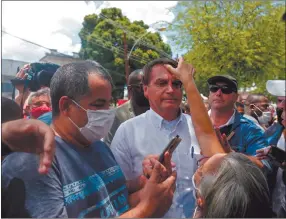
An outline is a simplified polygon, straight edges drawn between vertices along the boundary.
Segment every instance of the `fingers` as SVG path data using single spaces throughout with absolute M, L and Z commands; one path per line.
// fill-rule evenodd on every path
M 165 186 L 168 187 L 174 191 L 175 191 L 176 187 L 177 172 L 175 171 L 173 171 L 171 175 L 162 183 L 164 187 Z
M 157 183 L 161 181 L 162 176 L 164 173 L 164 168 L 166 172 L 166 170 L 165 167 L 158 161 L 154 159 L 151 159 L 151 162 L 154 162 L 154 166 L 151 176 L 149 180 L 150 181 Z
M 41 126 L 39 129 L 39 134 L 43 136 L 43 138 L 42 147 L 43 147 L 41 156 L 40 157 L 40 168 L 41 168 L 49 169 L 52 163 L 54 156 L 55 152 L 55 148 L 54 133 L 48 126 Z M 40 171 L 40 169 L 39 168 L 39 173 Z
M 164 165 L 166 168 L 168 176 L 169 175 L 172 173 L 172 167 L 171 158 L 171 154 L 167 151 L 164 155 Z
M 159 156 L 157 155 L 147 155 L 149 156 L 145 157 L 142 163 L 143 174 L 147 177 L 149 178 L 151 176 L 154 165 L 155 164 L 151 162 L 151 158 L 152 159 L 158 160 L 159 158 Z
M 174 68 L 170 65 L 164 65 L 165 68 L 175 76 L 179 75 L 178 74 L 178 73 L 175 68 Z

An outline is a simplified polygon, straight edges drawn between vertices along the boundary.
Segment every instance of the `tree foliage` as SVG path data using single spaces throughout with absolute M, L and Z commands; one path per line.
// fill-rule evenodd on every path
M 84 17 L 83 26 L 79 34 L 82 44 L 80 52 L 80 57 L 83 59 L 91 59 L 96 61 L 103 65 L 110 73 L 116 86 L 121 88 L 126 82 L 125 78 L 124 59 L 124 47 L 123 36 L 125 31 L 127 32 L 126 37 L 128 49 L 128 54 L 137 39 L 145 34 L 146 34 L 133 50 L 129 60 L 130 69 L 129 73 L 136 69 L 140 69 L 149 61 L 159 57 L 162 57 L 164 53 L 171 55 L 171 47 L 163 42 L 161 36 L 157 33 L 147 33 L 148 26 L 142 21 L 137 21 L 131 22 L 127 17 L 123 15 L 121 10 L 117 8 L 104 8 L 99 15 L 95 14 L 88 15 Z M 147 44 L 151 45 L 154 48 L 150 48 Z
M 171 39 L 173 43 L 179 47 L 188 51 L 184 56 L 186 60 L 195 66 L 197 73 L 196 79 L 200 90 L 207 95 L 207 86 L 206 81 L 210 76 L 220 74 L 228 74 L 233 76 L 238 79 L 240 88 L 244 88 L 251 87 L 254 81 L 257 88 L 254 92 L 265 92 L 265 84 L 268 79 L 285 79 L 285 22 L 281 21 L 282 16 L 285 11 L 285 2 L 249 1 L 236 0 L 236 1 L 221 1 L 198 1 L 180 2 L 172 9 L 175 15 L 175 18 L 169 29 L 177 35 Z

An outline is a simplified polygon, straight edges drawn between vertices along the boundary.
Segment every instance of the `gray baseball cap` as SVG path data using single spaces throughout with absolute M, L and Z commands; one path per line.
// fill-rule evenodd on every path
M 209 85 L 213 85 L 217 83 L 218 82 L 223 82 L 230 86 L 231 87 L 237 92 L 238 88 L 238 84 L 237 80 L 233 77 L 229 75 L 216 75 L 218 76 L 214 76 L 208 79 L 207 82 Z

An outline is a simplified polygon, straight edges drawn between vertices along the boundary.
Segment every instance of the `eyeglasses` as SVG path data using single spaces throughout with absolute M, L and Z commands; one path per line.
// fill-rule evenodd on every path
M 209 89 L 212 93 L 214 93 L 218 91 L 220 89 L 222 93 L 226 94 L 230 94 L 230 93 L 234 92 L 234 89 L 231 88 L 225 85 L 220 86 L 218 85 L 211 85 L 210 84 Z

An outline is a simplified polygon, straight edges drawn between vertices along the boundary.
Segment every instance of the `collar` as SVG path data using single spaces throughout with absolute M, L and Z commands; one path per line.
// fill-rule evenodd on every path
M 221 128 L 229 125 L 234 124 L 235 120 L 235 114 L 236 110 L 233 110 L 233 113 L 229 120 L 224 124 L 218 127 L 219 128 Z M 211 114 L 211 110 L 208 111 L 209 117 Z
M 183 119 L 183 115 L 182 110 L 180 110 L 180 114 L 176 119 L 172 121 L 168 121 L 164 119 L 152 109 L 150 108 L 149 112 L 150 116 L 152 122 L 155 126 L 156 127 L 160 129 L 167 123 L 167 124 L 171 122 L 176 121 L 175 127 L 177 127 L 177 126 Z

